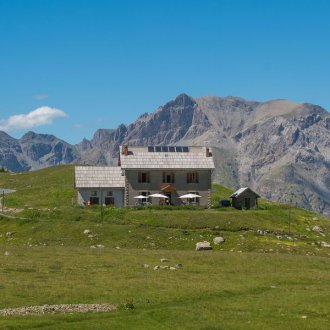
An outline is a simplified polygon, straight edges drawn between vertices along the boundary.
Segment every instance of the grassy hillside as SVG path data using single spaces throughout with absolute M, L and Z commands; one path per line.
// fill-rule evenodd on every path
M 25 208 L 32 207 L 42 208 L 43 207 L 63 207 L 71 205 L 71 199 L 76 197 L 74 189 L 74 166 L 59 166 L 57 167 L 51 167 L 37 171 L 18 173 L 0 173 L 0 187 L 5 188 L 9 187 L 18 191 L 15 194 L 7 196 L 5 204 L 11 207 Z
M 104 209 L 102 215 L 100 207 L 82 208 L 71 204 L 77 196 L 73 188 L 73 166 L 60 166 L 39 171 L 14 175 L 7 173 L 0 173 L 0 187 L 16 189 L 16 193 L 6 196 L 4 204 L 12 209 L 0 218 L 0 291 L 1 295 L 0 308 L 32 305 L 66 303 L 116 303 L 119 307 L 117 311 L 105 314 L 93 314 L 51 315 L 1 318 L 0 328 L 87 329 L 95 328 L 138 329 L 323 329 L 329 328 L 330 249 L 322 246 L 322 242 L 330 242 L 330 224 L 328 220 L 308 211 L 263 201 L 258 210 L 240 211 L 228 208 L 206 210 L 172 209 Z M 224 187 L 214 186 L 213 199 L 215 205 L 220 198 L 226 198 L 232 192 Z M 213 251 L 195 251 L 195 243 L 206 240 L 212 243 Z M 183 265 L 182 269 L 174 270 L 165 269 L 153 270 L 156 265 L 174 265 L 179 263 Z M 220 245 L 213 245 L 213 238 L 217 236 L 222 236 L 227 240 Z M 323 235 L 312 230 L 314 226 L 322 227 Z M 159 258 L 168 258 L 169 262 L 162 264 Z M 14 213 L 14 208 L 22 209 L 19 213 Z M 90 234 L 83 234 L 86 229 L 90 230 Z M 132 304 L 135 309 L 125 309 Z

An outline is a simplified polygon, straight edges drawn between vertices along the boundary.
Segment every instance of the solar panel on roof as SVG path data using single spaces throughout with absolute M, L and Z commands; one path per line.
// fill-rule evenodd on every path
M 187 146 L 175 146 L 177 147 L 171 146 L 148 146 L 148 152 L 189 152 L 189 147 Z

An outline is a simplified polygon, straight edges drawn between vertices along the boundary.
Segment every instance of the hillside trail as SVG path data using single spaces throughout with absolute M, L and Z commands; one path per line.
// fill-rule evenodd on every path
M 2 199 L 2 197 L 0 197 L 0 215 L 7 218 L 18 219 L 27 219 L 25 218 L 12 215 L 20 212 L 24 210 L 23 209 L 17 208 L 11 208 L 3 206 Z

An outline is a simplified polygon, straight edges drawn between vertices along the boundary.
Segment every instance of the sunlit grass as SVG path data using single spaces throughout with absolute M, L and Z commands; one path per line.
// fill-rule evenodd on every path
M 329 220 L 308 211 L 262 200 L 259 209 L 240 211 L 232 208 L 198 209 L 119 209 L 94 207 L 82 208 L 75 205 L 76 193 L 73 188 L 73 167 L 61 166 L 40 171 L 13 175 L 6 173 L 0 173 L 0 186 L 18 190 L 13 194 L 6 196 L 6 206 L 21 208 L 20 219 L 0 217 L 0 308 L 47 304 L 72 303 L 113 303 L 120 307 L 115 312 L 95 314 L 50 315 L 1 318 L 0 328 L 17 329 L 156 329 L 328 329 L 330 304 L 328 297 L 330 278 L 330 249 L 320 246 L 321 241 L 329 241 Z M 161 265 L 160 258 L 169 258 L 168 265 L 183 264 L 183 268 L 176 270 L 153 270 L 154 266 Z M 231 193 L 227 188 L 214 186 L 213 199 L 214 205 Z M 198 241 L 210 241 L 214 251 L 196 252 L 195 245 Z M 220 245 L 213 245 L 213 237 L 222 236 L 227 240 Z M 324 229 L 325 237 L 311 230 L 316 224 Z M 124 309 L 126 303 L 133 304 L 134 309 Z M 84 229 L 90 229 L 91 235 L 84 234 Z

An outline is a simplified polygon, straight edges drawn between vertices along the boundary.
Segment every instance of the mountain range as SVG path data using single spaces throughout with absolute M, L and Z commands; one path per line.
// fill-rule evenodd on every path
M 0 165 L 11 171 L 27 171 L 55 165 L 66 164 L 117 165 L 118 152 L 120 144 L 139 145 L 211 145 L 216 166 L 214 181 L 234 189 L 243 186 L 248 186 L 266 198 L 307 208 L 330 217 L 330 114 L 320 106 L 307 103 L 298 103 L 280 99 L 263 102 L 250 101 L 237 97 L 227 97 L 207 96 L 199 98 L 193 98 L 185 94 L 181 94 L 152 113 L 145 113 L 130 125 L 121 124 L 115 129 L 98 129 L 91 140 L 83 139 L 78 145 L 72 145 L 52 135 L 29 132 L 19 139 L 15 139 L 4 132 L 0 132 Z

